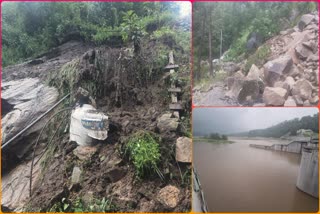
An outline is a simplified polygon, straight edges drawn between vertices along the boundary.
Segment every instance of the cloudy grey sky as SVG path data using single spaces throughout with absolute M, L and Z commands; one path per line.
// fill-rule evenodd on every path
M 207 134 L 214 132 L 225 134 L 244 132 L 249 130 L 265 128 L 275 125 L 283 121 L 301 117 L 309 115 L 313 115 L 318 112 L 318 108 L 195 108 L 193 111 L 193 132 L 194 134 L 198 133 Z

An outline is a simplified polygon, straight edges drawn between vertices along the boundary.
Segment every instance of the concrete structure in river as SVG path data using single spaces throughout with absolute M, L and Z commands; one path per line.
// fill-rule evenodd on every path
M 309 142 L 303 141 L 295 141 L 288 144 L 274 144 L 270 146 L 265 145 L 253 144 L 248 145 L 251 147 L 269 150 L 288 152 L 302 154 L 299 171 L 297 182 L 296 184 L 297 188 L 304 192 L 317 198 L 319 197 L 318 182 L 319 173 L 318 166 L 318 144 L 319 138 L 312 138 Z
M 317 198 L 319 197 L 318 180 L 319 173 L 318 168 L 318 142 L 314 143 L 311 141 L 307 146 L 303 147 L 301 160 L 298 177 L 296 185 L 300 190 Z

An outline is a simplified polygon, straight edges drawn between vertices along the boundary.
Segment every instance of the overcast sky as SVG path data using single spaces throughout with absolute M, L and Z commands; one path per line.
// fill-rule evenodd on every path
M 243 132 L 255 129 L 259 129 L 266 128 L 279 123 L 283 121 L 301 117 L 309 115 L 313 115 L 318 112 L 318 108 L 195 108 L 193 111 L 193 133 L 199 133 L 208 134 L 214 132 L 224 134 L 236 133 Z

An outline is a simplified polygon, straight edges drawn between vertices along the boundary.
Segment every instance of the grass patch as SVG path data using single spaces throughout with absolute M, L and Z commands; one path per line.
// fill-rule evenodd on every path
M 162 140 L 151 133 L 144 131 L 139 131 L 131 135 L 125 147 L 125 154 L 129 156 L 129 160 L 133 163 L 136 171 L 136 175 L 140 178 L 143 178 L 156 173 L 161 177 L 163 177 L 158 167 L 160 160 L 161 155 L 160 152 L 158 141 Z
M 105 198 L 102 198 L 102 200 L 94 199 L 91 200 L 90 204 L 85 204 L 82 199 L 78 198 L 77 200 L 73 201 L 71 201 L 65 198 L 63 198 L 60 203 L 60 201 L 59 201 L 52 206 L 49 210 L 49 212 L 113 212 L 117 211 L 117 210 L 116 206 L 112 203 L 112 200 L 109 200 Z

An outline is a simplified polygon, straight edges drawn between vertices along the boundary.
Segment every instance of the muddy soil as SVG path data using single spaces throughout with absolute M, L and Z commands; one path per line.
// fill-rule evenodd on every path
M 123 51 L 119 49 L 101 48 L 95 54 L 96 60 L 89 56 L 86 52 L 90 47 L 82 45 L 78 42 L 72 42 L 64 45 L 70 48 L 65 48 L 62 55 L 61 48 L 53 58 L 45 58 L 44 62 L 34 65 L 34 61 L 6 68 L 4 75 L 6 80 L 25 78 L 32 76 L 40 78 L 44 81 L 48 81 L 48 77 L 57 77 L 56 73 L 66 63 L 80 57 L 80 68 L 76 70 L 84 80 L 96 75 L 91 81 L 95 81 L 99 87 L 97 97 L 97 103 L 98 109 L 109 115 L 111 124 L 108 138 L 104 142 L 100 142 L 93 146 L 96 150 L 92 156 L 85 160 L 81 160 L 73 153 L 77 145 L 68 141 L 70 136 L 66 133 L 54 142 L 54 155 L 42 157 L 49 163 L 45 166 L 41 165 L 41 170 L 36 172 L 38 179 L 34 178 L 31 198 L 25 197 L 23 211 L 50 211 L 51 207 L 65 198 L 69 201 L 74 202 L 80 198 L 84 203 L 89 203 L 94 199 L 100 199 L 105 198 L 112 201 L 114 211 L 127 212 L 140 212 L 144 211 L 153 212 L 189 212 L 191 208 L 191 164 L 176 163 L 175 156 L 175 144 L 178 137 L 185 135 L 185 130 L 181 126 L 175 131 L 165 131 L 160 133 L 157 127 L 157 118 L 164 113 L 169 112 L 170 97 L 168 91 L 170 84 L 170 78 L 167 72 L 163 71 L 157 74 L 156 78 L 148 80 L 147 84 L 136 81 L 133 71 L 129 69 L 135 63 L 131 58 L 124 56 Z M 136 176 L 134 166 L 123 154 L 123 148 L 129 136 L 139 130 L 144 130 L 156 133 L 161 137 L 160 147 L 161 157 L 159 169 L 165 175 L 163 180 L 157 174 L 140 180 Z M 174 207 L 169 207 L 159 200 L 159 190 L 169 185 L 179 188 L 178 204 Z M 181 114 L 182 118 L 189 117 L 190 107 L 190 84 L 181 85 L 183 91 L 182 98 L 182 106 L 188 106 Z M 76 185 L 72 184 L 71 179 L 74 167 L 79 167 L 81 171 L 81 182 Z M 24 167 L 28 170 L 20 170 L 24 177 L 29 177 L 29 167 Z M 179 72 L 182 78 L 189 77 L 189 72 Z M 28 184 L 26 180 L 23 191 L 29 193 Z M 13 210 L 19 208 L 11 204 L 8 208 Z M 9 176 L 8 181 L 14 178 Z M 101 64 L 105 66 L 101 69 Z

